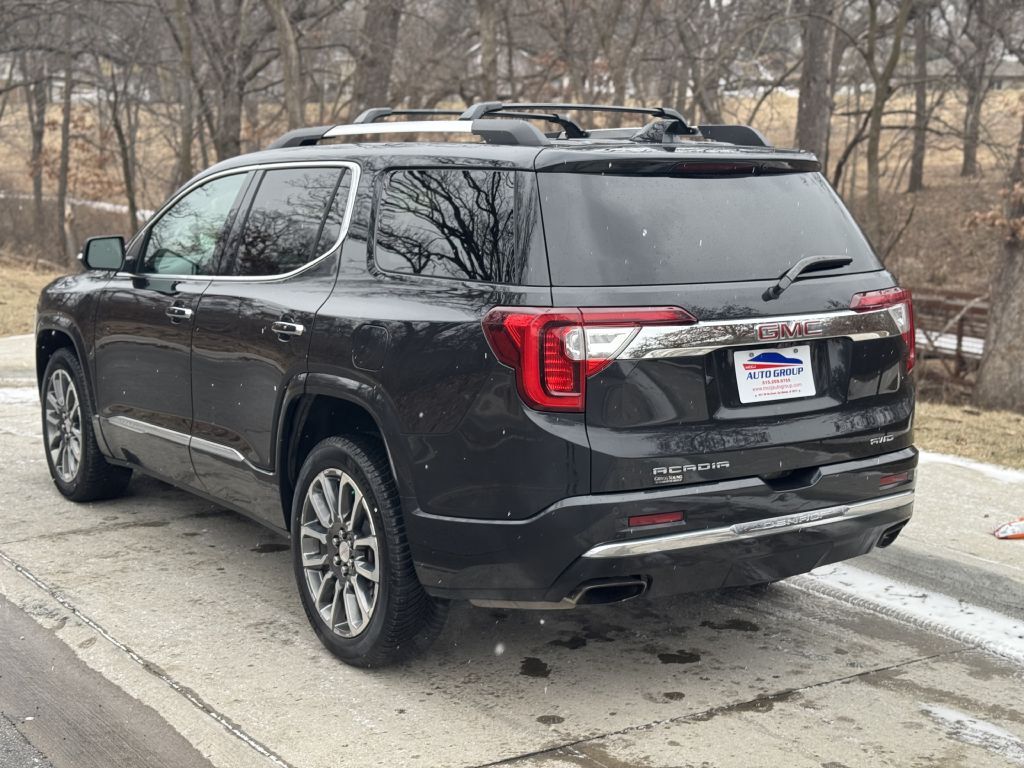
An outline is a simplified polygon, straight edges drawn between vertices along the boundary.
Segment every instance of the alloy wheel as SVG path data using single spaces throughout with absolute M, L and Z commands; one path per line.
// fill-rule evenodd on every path
M 300 519 L 300 550 L 305 583 L 318 614 L 333 632 L 343 637 L 354 637 L 366 630 L 377 604 L 380 588 L 380 574 L 377 533 L 363 492 L 351 476 L 339 469 L 326 469 L 317 475 L 310 484 L 305 496 Z
M 72 483 L 78 474 L 82 450 L 82 427 L 80 402 L 76 387 L 69 373 L 61 367 L 53 371 L 48 381 L 45 392 L 45 420 L 46 444 L 55 473 L 63 483 Z

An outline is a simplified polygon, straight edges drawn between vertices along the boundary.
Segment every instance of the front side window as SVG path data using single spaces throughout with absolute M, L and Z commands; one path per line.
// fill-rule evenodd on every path
M 136 272 L 144 274 L 186 275 L 211 275 L 215 273 L 218 248 L 223 240 L 229 215 L 247 177 L 246 173 L 238 173 L 213 180 L 195 189 L 179 200 L 157 220 L 150 230 L 145 251 Z
M 387 271 L 444 278 L 518 285 L 523 280 L 524 264 L 517 256 L 514 209 L 516 173 L 509 171 L 450 169 L 409 169 L 395 172 L 390 176 L 378 210 L 375 244 L 375 256 L 378 266 Z
M 242 276 L 263 276 L 284 274 L 299 268 L 328 251 L 340 235 L 348 193 L 347 172 L 341 167 L 321 168 L 286 168 L 268 171 L 263 174 L 237 241 L 237 252 L 231 268 L 231 274 Z

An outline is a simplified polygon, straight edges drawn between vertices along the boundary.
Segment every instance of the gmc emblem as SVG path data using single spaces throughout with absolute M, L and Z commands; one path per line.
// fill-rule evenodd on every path
M 765 323 L 757 326 L 757 339 L 762 340 L 773 341 L 822 335 L 824 331 L 823 322 L 819 320 L 795 321 L 775 322 Z

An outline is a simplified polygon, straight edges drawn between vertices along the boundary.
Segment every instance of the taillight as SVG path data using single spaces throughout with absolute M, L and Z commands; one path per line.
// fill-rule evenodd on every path
M 856 294 L 852 298 L 850 308 L 855 312 L 866 312 L 887 309 L 899 329 L 907 350 L 906 365 L 907 373 L 913 368 L 916 361 L 916 341 L 914 315 L 911 292 L 904 288 L 896 287 Z
M 683 309 L 672 307 L 646 308 L 559 308 L 497 307 L 488 312 L 482 321 L 485 335 L 498 360 L 516 371 L 518 391 L 526 404 L 535 409 L 548 411 L 581 412 L 585 409 L 586 379 L 606 368 L 646 325 L 688 325 L 698 321 Z

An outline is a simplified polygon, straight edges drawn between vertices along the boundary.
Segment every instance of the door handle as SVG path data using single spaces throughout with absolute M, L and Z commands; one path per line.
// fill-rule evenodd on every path
M 305 327 L 301 324 L 284 321 L 275 321 L 271 326 L 273 332 L 280 336 L 293 336 L 295 337 L 302 336 L 305 331 Z
M 187 320 L 193 318 L 193 310 L 189 308 L 175 305 L 171 305 L 165 310 L 165 314 L 174 321 Z

